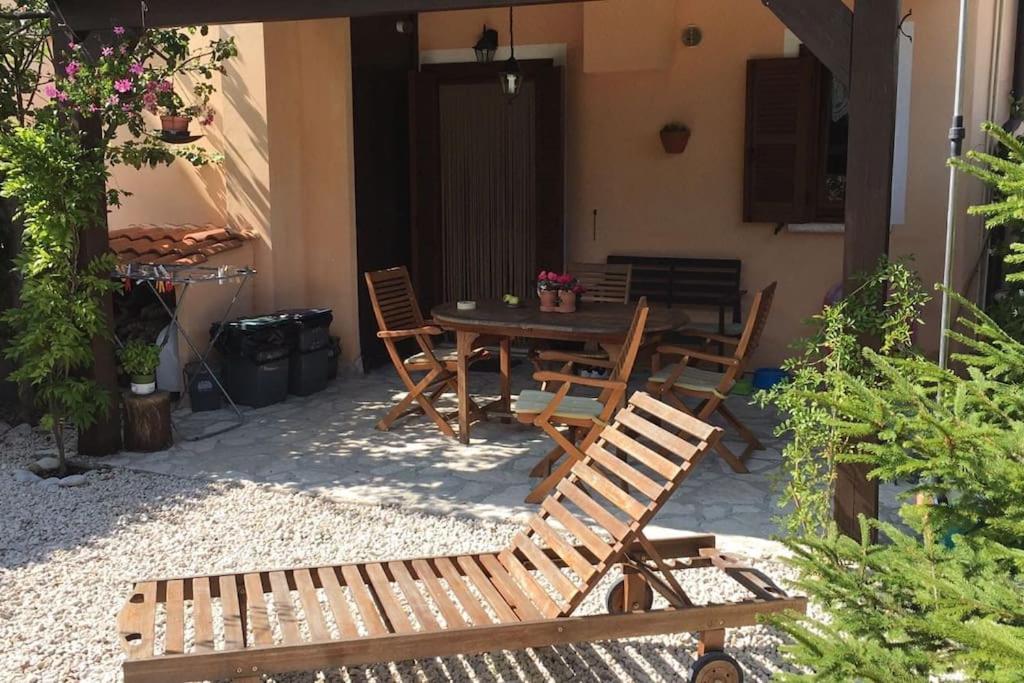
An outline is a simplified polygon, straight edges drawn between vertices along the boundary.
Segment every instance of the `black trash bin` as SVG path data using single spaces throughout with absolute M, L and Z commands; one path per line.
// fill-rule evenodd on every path
M 341 352 L 340 338 L 332 336 L 328 348 L 328 380 L 332 381 L 337 378 Z
M 329 329 L 333 319 L 332 309 L 326 308 L 306 308 L 304 309 L 289 309 L 281 310 L 274 314 L 288 321 L 291 325 L 289 342 L 293 351 L 304 353 L 327 348 L 330 343 Z
M 295 352 L 289 357 L 289 374 L 288 393 L 298 396 L 306 396 L 316 393 L 325 389 L 328 381 L 330 348 L 323 348 L 305 353 Z
M 224 324 L 222 328 L 216 323 L 212 325 L 210 331 L 211 339 L 216 338 L 215 348 L 225 357 L 240 357 L 259 363 L 271 361 L 286 357 L 291 351 L 294 325 L 287 316 L 274 314 L 255 317 L 241 318 Z
M 259 363 L 243 357 L 235 356 L 224 358 L 226 390 L 236 404 L 258 408 L 281 402 L 287 398 L 289 379 L 289 356 Z
M 218 410 L 222 407 L 223 396 L 220 389 L 216 384 L 213 374 L 198 362 L 190 362 L 185 367 L 185 378 L 192 412 L 202 412 Z M 217 366 L 210 364 L 218 380 L 223 381 L 222 376 Z

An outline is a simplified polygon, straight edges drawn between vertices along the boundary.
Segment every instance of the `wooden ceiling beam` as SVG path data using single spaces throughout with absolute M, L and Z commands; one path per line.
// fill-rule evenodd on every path
M 517 5 L 554 4 L 570 0 L 147 0 L 144 26 L 152 28 L 163 28 L 179 26 L 300 20 L 467 9 L 502 7 Z M 115 25 L 138 27 L 144 25 L 140 0 L 64 0 L 53 4 L 59 6 L 63 21 L 73 30 L 78 32 L 109 28 Z
M 853 23 L 853 12 L 840 0 L 762 0 L 763 4 L 775 14 L 810 50 L 832 73 L 845 86 L 850 84 Z

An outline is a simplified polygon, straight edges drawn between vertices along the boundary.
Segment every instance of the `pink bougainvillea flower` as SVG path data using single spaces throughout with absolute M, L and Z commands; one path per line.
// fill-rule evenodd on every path
M 67 102 L 69 98 L 68 94 L 62 90 L 58 90 L 56 94 L 56 99 L 61 102 Z
M 135 62 L 131 64 L 129 69 L 130 73 L 137 76 L 141 76 L 144 71 L 143 65 L 139 62 Z
M 215 113 L 210 111 L 201 119 L 200 124 L 204 126 L 210 126 L 214 121 Z
M 172 90 L 173 86 L 172 82 L 169 80 L 162 80 L 158 85 L 158 90 L 161 92 L 169 92 Z
M 45 85 L 44 92 L 45 96 L 50 99 L 56 99 L 58 91 L 56 87 L 52 84 Z
M 544 280 L 548 278 L 548 274 L 547 271 L 542 271 L 538 274 L 537 279 L 540 280 Z
M 120 79 L 115 81 L 114 88 L 120 93 L 126 93 L 131 90 L 133 85 L 131 79 Z
M 79 48 L 80 47 L 77 43 L 73 42 L 69 42 L 68 45 L 68 49 L 71 50 L 75 50 Z
M 113 94 L 108 98 L 107 103 L 110 105 L 115 105 L 115 106 L 119 104 L 120 100 L 119 96 L 117 94 Z
M 113 47 L 108 46 L 104 46 L 101 50 L 101 57 L 109 57 L 113 55 L 114 51 Z
M 122 45 L 119 50 L 122 55 L 124 55 L 128 53 L 128 48 L 126 45 Z
M 94 103 L 89 105 L 89 108 L 88 108 L 90 112 L 95 112 L 99 111 L 100 108 Z
M 80 69 L 80 64 L 76 61 L 71 61 L 66 65 L 65 70 L 66 75 L 70 77 L 74 77 L 76 73 L 78 73 Z
M 144 108 L 151 113 L 156 113 L 157 109 L 157 99 L 155 94 L 151 92 L 147 92 L 142 95 L 142 100 Z
M 115 26 L 113 29 L 114 34 L 120 36 L 125 34 L 125 28 L 122 26 Z

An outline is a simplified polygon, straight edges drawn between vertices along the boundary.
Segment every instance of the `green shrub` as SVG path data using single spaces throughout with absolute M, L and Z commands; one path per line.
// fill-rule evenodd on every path
M 134 339 L 126 343 L 123 348 L 119 350 L 118 355 L 122 368 L 126 374 L 132 377 L 148 377 L 154 374 L 159 364 L 161 350 L 159 346 Z

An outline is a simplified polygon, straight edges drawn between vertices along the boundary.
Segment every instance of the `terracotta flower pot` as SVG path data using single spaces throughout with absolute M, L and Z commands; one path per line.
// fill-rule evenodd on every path
M 691 134 L 689 130 L 663 130 L 660 134 L 663 147 L 666 153 L 673 154 L 680 154 L 684 152 L 687 146 Z
M 192 117 L 171 115 L 165 115 L 161 117 L 161 129 L 166 133 L 176 135 L 187 135 L 189 131 L 189 127 Z
M 561 313 L 572 313 L 576 311 L 577 296 L 575 292 L 571 291 L 561 291 L 559 294 L 559 302 L 557 310 Z
M 545 290 L 538 291 L 538 296 L 540 300 L 540 310 L 543 312 L 552 312 L 558 310 L 558 292 Z

